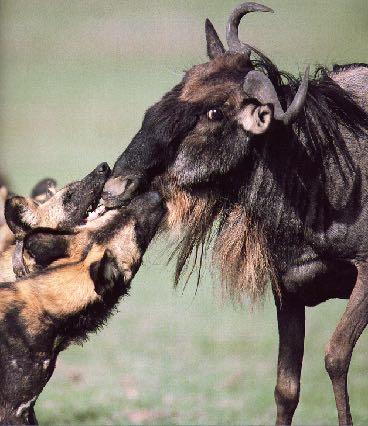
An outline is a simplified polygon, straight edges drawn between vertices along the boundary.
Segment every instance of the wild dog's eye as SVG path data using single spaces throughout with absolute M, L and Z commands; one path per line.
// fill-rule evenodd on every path
M 209 120 L 214 121 L 221 121 L 224 117 L 223 113 L 221 109 L 217 109 L 213 108 L 215 109 L 211 109 L 207 112 L 207 116 Z

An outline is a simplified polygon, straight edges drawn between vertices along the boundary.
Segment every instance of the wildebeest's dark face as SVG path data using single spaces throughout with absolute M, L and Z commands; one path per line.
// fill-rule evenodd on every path
M 266 75 L 259 71 L 254 70 L 250 57 L 250 50 L 240 43 L 237 37 L 237 27 L 243 14 L 254 11 L 270 11 L 270 8 L 252 3 L 245 3 L 235 10 L 229 20 L 227 38 L 230 50 L 226 52 L 211 23 L 206 21 L 207 51 L 211 61 L 194 67 L 186 73 L 182 81 L 146 112 L 141 128 L 128 147 L 115 164 L 111 178 L 105 186 L 103 197 L 107 207 L 116 207 L 129 200 L 137 188 L 149 183 L 154 177 L 167 171 L 174 179 L 178 185 L 188 188 L 194 185 L 212 183 L 219 181 L 243 160 L 251 143 L 271 131 L 274 121 L 288 126 L 301 110 L 306 94 L 308 77 L 304 81 L 288 111 L 284 112 L 279 101 L 274 87 Z
M 198 65 L 187 72 L 182 82 L 147 111 L 140 130 L 131 143 L 115 164 L 112 177 L 105 187 L 105 202 L 111 205 L 129 199 L 138 186 L 149 181 L 155 176 L 167 170 L 176 177 L 179 184 L 187 186 L 214 181 L 227 173 L 239 163 L 246 153 L 249 143 L 253 136 L 265 133 L 271 124 L 273 111 L 270 106 L 261 104 L 248 97 L 243 89 L 244 77 L 253 69 L 247 55 L 236 53 L 226 53 L 204 64 Z

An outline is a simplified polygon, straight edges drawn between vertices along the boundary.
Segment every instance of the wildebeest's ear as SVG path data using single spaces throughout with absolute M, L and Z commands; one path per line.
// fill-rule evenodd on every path
M 214 59 L 216 57 L 225 53 L 225 49 L 213 25 L 209 19 L 206 19 L 205 25 L 205 29 L 207 45 L 207 54 L 210 59 Z
M 27 232 L 32 229 L 37 225 L 38 221 L 37 214 L 36 214 L 38 206 L 33 200 L 28 199 L 18 196 L 7 199 L 5 206 L 5 216 L 7 223 L 9 227 L 15 235 L 23 235 Z
M 255 135 L 263 134 L 268 130 L 272 121 L 274 115 L 273 108 L 269 105 L 262 105 L 250 103 L 246 105 L 238 115 L 238 121 L 242 126 L 245 130 Z

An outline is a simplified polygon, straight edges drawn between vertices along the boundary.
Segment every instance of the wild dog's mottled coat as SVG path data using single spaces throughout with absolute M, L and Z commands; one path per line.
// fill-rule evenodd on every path
M 39 394 L 50 378 L 54 369 L 57 355 L 72 342 L 86 339 L 87 333 L 95 331 L 105 323 L 119 299 L 127 293 L 131 281 L 140 265 L 142 257 L 159 224 L 164 213 L 161 198 L 155 193 L 147 193 L 135 199 L 128 208 L 118 211 L 112 211 L 82 227 L 74 229 L 74 234 L 65 236 L 67 243 L 62 264 L 53 263 L 48 269 L 12 283 L 0 283 L 0 375 L 3 385 L 0 389 L 0 423 L 31 423 L 35 420 L 33 406 Z M 48 235 L 48 248 L 42 243 L 38 245 L 37 234 L 33 236 L 35 240 L 33 249 L 40 260 L 54 244 L 59 247 L 61 235 L 50 233 L 44 230 L 41 239 Z M 75 255 L 68 245 L 78 248 L 81 259 L 75 260 Z M 73 253 L 74 258 L 67 259 L 68 253 Z

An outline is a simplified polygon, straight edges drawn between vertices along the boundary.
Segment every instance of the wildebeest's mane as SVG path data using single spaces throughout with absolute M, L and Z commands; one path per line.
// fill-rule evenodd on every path
M 273 267 L 273 251 L 269 241 L 279 244 L 277 233 L 288 232 L 283 230 L 282 222 L 291 210 L 299 223 L 298 238 L 303 238 L 308 199 L 311 189 L 311 179 L 318 175 L 317 184 L 328 204 L 335 208 L 344 207 L 336 204 L 328 189 L 338 180 L 347 186 L 351 185 L 359 171 L 348 151 L 343 134 L 344 128 L 357 139 L 368 131 L 368 116 L 349 94 L 333 81 L 326 68 L 318 67 L 310 81 L 304 111 L 291 129 L 283 129 L 279 126 L 271 130 L 272 143 L 266 143 L 262 153 L 258 148 L 241 163 L 238 169 L 223 178 L 221 184 L 210 189 L 209 203 L 204 202 L 203 193 L 199 198 L 204 205 L 202 213 L 190 218 L 175 252 L 177 256 L 175 280 L 176 286 L 191 261 L 195 263 L 189 270 L 190 276 L 197 263 L 198 284 L 204 257 L 211 242 L 214 242 L 214 257 L 218 260 L 224 286 L 233 299 L 240 300 L 247 296 L 254 301 L 261 298 L 266 288 L 265 283 L 276 276 Z M 254 68 L 263 71 L 272 81 L 284 110 L 290 104 L 300 84 L 300 79 L 280 70 L 266 57 L 261 54 L 253 63 Z M 287 148 L 284 169 L 266 170 L 275 154 L 279 148 L 283 153 Z M 279 193 L 274 193 L 276 180 Z M 331 173 L 331 161 L 335 167 Z M 278 293 L 278 287 L 274 286 L 274 292 Z M 285 169 L 289 171 L 286 179 Z
M 345 128 L 356 137 L 364 136 L 368 129 L 368 115 L 358 104 L 354 98 L 337 84 L 329 75 L 329 70 L 322 66 L 318 66 L 313 77 L 309 82 L 308 93 L 303 114 L 301 114 L 294 128 L 298 140 L 304 146 L 306 153 L 316 164 L 320 170 L 324 170 L 323 158 L 327 151 L 335 156 L 338 165 L 343 158 L 350 171 L 355 172 L 356 168 L 346 148 L 346 143 L 340 128 Z M 286 72 L 278 70 L 276 66 L 265 56 L 258 53 L 259 60 L 253 61 L 253 65 L 267 74 L 274 85 L 284 109 L 289 105 L 296 93 L 301 80 Z M 368 64 L 333 65 L 333 71 L 343 71 L 354 68 L 363 67 L 368 67 Z

